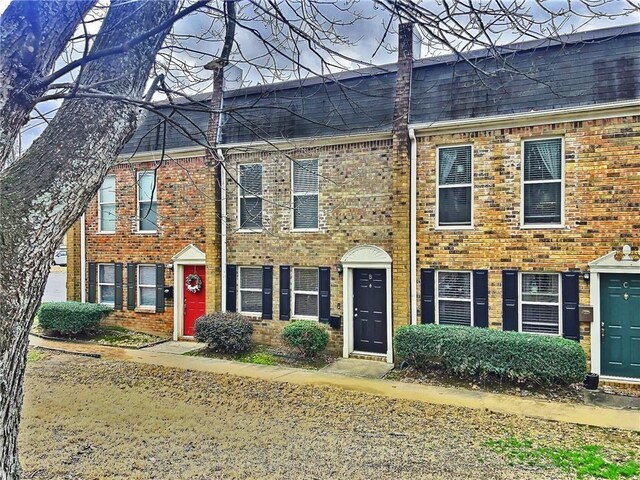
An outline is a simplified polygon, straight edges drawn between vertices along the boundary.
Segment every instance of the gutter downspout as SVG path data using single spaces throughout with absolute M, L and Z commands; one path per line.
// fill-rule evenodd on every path
M 80 219 L 80 253 L 81 269 L 80 273 L 81 291 L 81 302 L 84 303 L 86 302 L 86 237 L 85 230 L 86 226 L 85 215 L 83 212 Z
M 226 206 L 227 202 L 226 193 L 226 171 L 221 165 L 220 174 L 221 202 L 220 212 L 221 214 L 221 275 L 221 308 L 223 312 L 226 312 L 226 293 L 227 287 L 226 270 L 227 248 L 226 241 L 227 237 L 226 214 Z M 221 162 L 224 166 L 225 161 L 223 153 L 221 148 L 216 149 Z
M 409 128 L 410 150 L 410 304 L 411 324 L 417 325 L 417 257 L 416 234 L 417 186 L 417 170 L 416 166 L 417 158 L 417 151 L 415 129 Z

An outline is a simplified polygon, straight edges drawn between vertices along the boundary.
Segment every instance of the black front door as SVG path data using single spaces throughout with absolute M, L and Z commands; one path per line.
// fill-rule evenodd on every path
M 387 353 L 387 303 L 386 280 L 386 269 L 354 269 L 353 300 L 354 350 L 366 352 Z

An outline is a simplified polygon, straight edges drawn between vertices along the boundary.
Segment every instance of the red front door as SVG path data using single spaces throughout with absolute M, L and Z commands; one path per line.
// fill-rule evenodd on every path
M 194 331 L 195 323 L 198 318 L 205 314 L 206 284 L 205 271 L 205 265 L 185 265 L 183 275 L 184 295 L 183 336 L 194 336 Z M 187 287 L 187 280 L 192 273 L 198 275 L 201 280 L 201 288 L 196 292 L 191 292 Z M 193 279 L 190 283 L 191 286 L 195 286 L 197 282 Z

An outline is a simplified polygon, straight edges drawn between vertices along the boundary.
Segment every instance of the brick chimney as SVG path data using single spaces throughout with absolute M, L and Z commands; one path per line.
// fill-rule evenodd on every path
M 412 70 L 416 43 L 413 23 L 404 23 L 399 26 L 398 49 L 398 56 L 392 132 L 393 138 L 392 158 L 393 198 L 392 218 L 393 222 L 393 321 L 394 329 L 410 323 L 410 144 L 408 127 L 410 102 Z

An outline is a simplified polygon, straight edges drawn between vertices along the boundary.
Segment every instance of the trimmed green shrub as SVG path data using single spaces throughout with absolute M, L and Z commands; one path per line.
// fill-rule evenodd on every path
M 522 382 L 531 382 L 545 385 L 558 384 L 569 384 L 583 381 L 586 374 L 586 357 L 584 351 L 578 342 L 557 337 L 502 331 L 484 328 L 434 325 L 403 326 L 396 331 L 394 344 L 397 356 L 418 368 L 434 365 L 438 365 L 448 372 L 457 375 L 485 378 L 492 375 L 505 379 Z
M 303 356 L 308 357 L 313 357 L 318 353 L 325 349 L 328 343 L 329 338 L 329 334 L 327 330 L 316 322 L 308 320 L 294 321 L 286 325 L 283 331 L 283 337 L 287 344 L 300 350 Z
M 210 314 L 204 315 L 197 319 L 195 325 L 195 331 L 194 335 L 197 341 L 202 342 L 207 344 L 209 349 L 216 352 L 227 353 L 241 353 L 247 351 L 251 346 L 251 338 L 253 331 L 253 326 L 249 320 L 238 313 L 232 312 L 216 312 Z
M 42 304 L 37 313 L 38 321 L 41 328 L 46 331 L 61 335 L 68 335 L 87 334 L 96 331 L 99 327 L 100 321 L 107 315 L 114 310 L 111 307 L 101 304 L 74 302 L 51 302 Z

